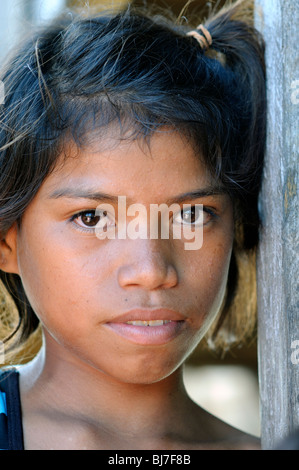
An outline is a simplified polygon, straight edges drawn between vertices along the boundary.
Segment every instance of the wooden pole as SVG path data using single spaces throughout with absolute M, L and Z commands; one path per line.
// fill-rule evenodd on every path
M 299 2 L 295 0 L 256 0 L 255 4 L 256 26 L 263 33 L 266 43 L 267 85 L 268 105 L 268 124 L 266 158 L 262 191 L 260 199 L 260 210 L 262 219 L 261 240 L 258 256 L 257 272 L 258 294 L 258 337 L 262 448 L 267 449 L 274 448 L 283 439 L 299 427 L 299 271 L 298 261 L 299 249 L 298 243 L 299 231 L 298 168 L 299 130 L 298 120 L 299 108 L 299 71 L 298 67 L 299 21 Z

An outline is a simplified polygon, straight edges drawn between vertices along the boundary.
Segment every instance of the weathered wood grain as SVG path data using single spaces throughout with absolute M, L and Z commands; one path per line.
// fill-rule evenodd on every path
M 258 256 L 257 280 L 258 284 L 259 362 L 262 446 L 266 449 L 274 448 L 279 441 L 299 426 L 299 265 L 298 261 L 299 247 L 298 151 L 299 145 L 299 57 L 298 53 L 299 35 L 299 2 L 295 0 L 256 0 L 256 25 L 262 32 L 266 41 L 268 116 L 267 149 L 263 185 L 260 201 L 260 209 L 262 220 L 261 241 Z

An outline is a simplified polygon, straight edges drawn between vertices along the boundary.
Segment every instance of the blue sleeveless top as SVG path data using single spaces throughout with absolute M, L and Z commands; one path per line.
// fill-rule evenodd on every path
M 13 369 L 0 372 L 0 450 L 24 450 L 21 407 L 19 387 L 19 373 Z

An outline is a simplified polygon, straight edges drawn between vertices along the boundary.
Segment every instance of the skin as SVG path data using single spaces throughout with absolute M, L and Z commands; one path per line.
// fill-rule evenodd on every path
M 183 239 L 132 240 L 124 239 L 99 240 L 93 232 L 82 231 L 82 218 L 72 219 L 80 211 L 95 210 L 100 200 L 52 196 L 64 193 L 66 187 L 75 191 L 100 191 L 114 196 L 126 195 L 129 203 L 141 203 L 149 209 L 150 203 L 162 204 L 187 192 L 212 187 L 212 180 L 190 144 L 179 134 L 169 130 L 152 136 L 149 147 L 141 142 L 122 141 L 115 146 L 115 135 L 111 134 L 99 145 L 79 150 L 70 144 L 67 159 L 61 158 L 52 174 L 47 177 L 23 216 L 20 230 L 15 224 L 1 243 L 2 269 L 19 274 L 30 302 L 43 325 L 45 353 L 31 364 L 20 368 L 25 449 L 175 449 L 256 448 L 257 441 L 214 418 L 191 401 L 185 390 L 182 378 L 183 364 L 219 312 L 224 296 L 233 241 L 233 208 L 229 197 L 223 193 L 185 200 L 184 203 L 202 204 L 216 215 L 204 211 L 203 244 L 200 250 L 186 251 Z M 176 311 L 184 318 L 183 326 L 175 336 L 162 344 L 137 344 L 121 336 L 108 326 L 109 321 L 135 308 L 154 309 L 162 307 Z

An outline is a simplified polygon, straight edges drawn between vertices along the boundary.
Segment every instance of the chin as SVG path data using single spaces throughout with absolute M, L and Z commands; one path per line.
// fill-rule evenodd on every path
M 148 385 L 160 382 L 172 375 L 174 372 L 178 370 L 181 364 L 172 365 L 164 366 L 153 366 L 155 365 L 148 366 L 149 363 L 144 362 L 141 366 L 133 367 L 131 364 L 128 368 L 123 367 L 121 371 L 117 370 L 108 372 L 108 375 L 113 378 L 117 381 L 121 383 L 136 385 Z

